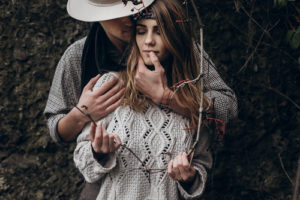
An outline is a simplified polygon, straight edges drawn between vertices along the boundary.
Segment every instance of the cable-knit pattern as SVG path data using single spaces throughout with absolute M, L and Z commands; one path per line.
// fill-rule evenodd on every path
M 143 169 L 167 169 L 168 162 L 181 152 L 186 152 L 192 141 L 191 132 L 186 129 L 190 124 L 187 119 L 167 109 L 163 109 L 155 105 L 150 104 L 143 113 L 134 111 L 127 106 L 118 107 L 115 111 L 102 120 L 102 124 L 106 128 L 108 133 L 114 133 L 118 134 L 123 144 L 128 147 L 141 159 L 142 163 L 131 153 L 125 148 L 121 146 L 114 155 L 111 155 L 109 162 L 102 166 L 93 156 L 89 139 L 89 134 L 90 126 L 87 125 L 77 139 L 77 146 L 74 153 L 74 159 L 76 166 L 80 171 L 88 182 L 94 182 L 101 180 L 100 190 L 97 199 L 126 199 L 130 200 L 135 199 L 179 199 L 181 196 L 187 199 L 199 197 L 202 194 L 206 180 L 206 168 L 211 168 L 211 156 L 208 150 L 208 134 L 203 132 L 200 145 L 198 145 L 193 164 L 199 174 L 193 186 L 193 191 L 186 191 L 175 181 L 170 178 L 166 170 L 155 173 L 149 173 Z M 107 73 L 100 78 L 94 89 L 98 88 L 105 82 L 117 75 L 113 73 Z

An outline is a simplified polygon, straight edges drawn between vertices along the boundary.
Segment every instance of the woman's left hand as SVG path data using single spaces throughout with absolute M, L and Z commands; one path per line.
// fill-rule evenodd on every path
M 182 182 L 189 182 L 193 180 L 195 178 L 196 172 L 195 168 L 191 165 L 190 167 L 190 165 L 187 154 L 182 152 L 169 162 L 168 167 L 168 173 L 172 179 Z

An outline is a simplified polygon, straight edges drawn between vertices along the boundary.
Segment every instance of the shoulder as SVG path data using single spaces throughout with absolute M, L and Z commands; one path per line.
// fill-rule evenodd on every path
M 84 46 L 86 39 L 86 37 L 85 37 L 81 39 L 76 41 L 68 47 L 64 53 L 63 57 L 68 58 L 79 58 L 81 59 L 82 54 Z
M 80 75 L 81 71 L 81 59 L 86 37 L 82 38 L 83 39 L 78 40 L 72 44 L 66 49 L 57 66 L 57 67 L 56 71 L 67 72 L 71 73 L 78 72 Z
M 113 72 L 109 72 L 104 74 L 103 74 L 98 80 L 93 89 L 97 89 L 98 88 L 106 82 L 107 82 L 114 78 L 119 78 L 119 75 L 117 73 Z

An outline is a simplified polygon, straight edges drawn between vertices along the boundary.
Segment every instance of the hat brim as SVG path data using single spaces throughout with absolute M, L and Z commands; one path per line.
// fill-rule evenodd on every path
M 68 0 L 67 6 L 67 10 L 70 16 L 78 20 L 87 22 L 91 22 L 102 21 L 124 17 L 129 16 L 135 14 L 144 9 L 142 4 L 138 5 L 133 5 L 131 1 L 128 1 L 126 7 L 122 0 L 110 6 L 99 6 L 90 4 L 87 0 Z M 152 4 L 155 0 L 143 0 L 145 8 Z

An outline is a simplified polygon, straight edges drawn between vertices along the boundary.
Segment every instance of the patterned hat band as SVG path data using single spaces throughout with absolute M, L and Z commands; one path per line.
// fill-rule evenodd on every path
M 145 9 L 132 16 L 132 18 L 135 22 L 136 21 L 144 19 L 156 19 L 156 18 L 155 14 L 150 10 L 152 9 L 146 8 Z

